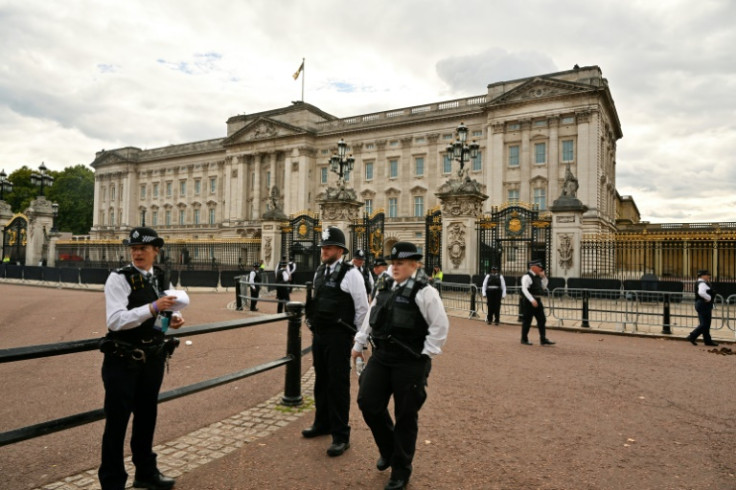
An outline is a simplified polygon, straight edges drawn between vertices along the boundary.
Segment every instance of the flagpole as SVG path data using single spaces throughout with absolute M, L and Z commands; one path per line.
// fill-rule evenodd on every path
M 304 101 L 304 97 L 305 77 L 305 58 L 303 58 L 302 65 L 303 66 L 302 71 L 302 95 L 301 100 L 303 104 Z

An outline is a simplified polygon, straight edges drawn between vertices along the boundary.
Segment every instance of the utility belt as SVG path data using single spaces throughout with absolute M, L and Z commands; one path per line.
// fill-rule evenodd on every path
M 420 354 L 422 345 L 411 345 L 419 342 L 415 341 L 402 341 L 391 337 L 387 338 L 378 338 L 371 335 L 370 339 L 372 344 L 376 350 L 380 350 L 389 353 L 394 353 L 401 354 L 401 357 L 417 358 L 421 357 Z
M 100 351 L 107 355 L 117 356 L 124 359 L 145 363 L 149 359 L 154 359 L 160 357 L 170 358 L 178 346 L 180 342 L 178 338 L 172 337 L 162 341 L 158 340 L 150 340 L 149 342 L 133 343 L 107 337 L 100 342 Z
M 496 290 L 500 289 L 500 286 L 489 286 L 485 289 L 490 290 Z

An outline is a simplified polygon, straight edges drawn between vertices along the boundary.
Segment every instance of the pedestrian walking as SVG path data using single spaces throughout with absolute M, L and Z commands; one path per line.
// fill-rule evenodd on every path
M 698 316 L 699 324 L 687 337 L 693 345 L 697 345 L 697 338 L 702 334 L 705 346 L 716 346 L 719 344 L 712 340 L 710 333 L 710 328 L 712 320 L 712 311 L 714 307 L 715 298 L 715 294 L 710 283 L 711 278 L 709 270 L 699 270 L 696 284 L 695 307 Z
M 277 284 L 276 289 L 276 295 L 278 302 L 277 313 L 282 313 L 285 308 L 285 304 L 290 301 L 290 289 L 288 285 L 290 277 L 288 271 L 286 262 L 279 262 L 275 275 L 275 279 Z
M 347 251 L 344 233 L 339 228 L 330 227 L 322 232 L 321 251 L 321 264 L 315 273 L 312 297 L 307 299 L 306 314 L 308 325 L 313 334 L 312 351 L 315 374 L 314 392 L 315 402 L 315 415 L 313 425 L 302 431 L 302 437 L 309 438 L 325 435 L 332 435 L 332 443 L 327 450 L 327 454 L 332 457 L 341 456 L 350 446 L 349 410 L 350 406 L 350 350 L 357 327 L 362 324 L 368 309 L 367 295 L 363 278 L 356 268 L 342 257 Z
M 548 282 L 542 262 L 538 260 L 533 260 L 528 263 L 529 270 L 521 279 L 522 303 L 522 328 L 521 343 L 524 345 L 532 345 L 528 338 L 528 334 L 531 327 L 532 318 L 536 319 L 539 332 L 540 340 L 541 345 L 553 345 L 556 343 L 546 338 L 546 318 L 542 298 L 547 287 Z
M 261 287 L 260 283 L 261 281 L 261 271 L 263 270 L 262 263 L 254 263 L 251 272 L 249 273 L 249 277 L 248 281 L 250 285 L 250 311 L 258 311 L 257 304 Z
M 379 455 L 376 466 L 380 472 L 391 468 L 391 474 L 384 490 L 400 490 L 405 488 L 412 474 L 418 427 L 418 412 L 426 400 L 426 387 L 433 356 L 440 354 L 448 333 L 449 321 L 437 290 L 429 286 L 429 278 L 419 266 L 419 261 L 422 257 L 413 243 L 397 242 L 391 250 L 392 278 L 382 275 L 378 283 L 378 293 L 371 303 L 371 308 L 356 336 L 351 355 L 353 359 L 364 358 L 363 350 L 371 338 L 375 349 L 359 379 L 358 405 L 378 447 Z M 393 395 L 394 418 L 389 414 L 388 405 Z

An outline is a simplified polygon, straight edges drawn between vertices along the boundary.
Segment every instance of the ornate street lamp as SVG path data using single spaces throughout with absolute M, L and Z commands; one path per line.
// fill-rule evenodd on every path
M 0 200 L 1 202 L 4 198 L 5 193 L 13 192 L 13 185 L 11 181 L 7 179 L 7 175 L 3 169 L 0 173 Z
M 477 157 L 480 146 L 474 139 L 470 144 L 467 144 L 468 132 L 468 128 L 461 122 L 456 130 L 457 138 L 454 143 L 449 144 L 446 148 L 448 158 L 459 161 L 460 165 L 460 169 L 458 172 L 458 177 L 463 177 L 465 163 L 472 159 Z
M 32 185 L 40 186 L 40 195 L 44 197 L 44 187 L 47 187 L 53 184 L 54 178 L 46 173 L 48 169 L 46 167 L 43 161 L 39 169 L 39 173 L 31 173 L 31 181 Z
M 53 233 L 57 232 L 57 219 L 59 212 L 59 204 L 55 202 L 51 205 L 52 207 L 53 219 L 51 231 Z
M 330 158 L 330 170 L 333 172 L 338 174 L 338 186 L 344 186 L 345 180 L 345 175 L 353 170 L 355 160 L 351 154 L 346 156 L 348 144 L 341 138 L 338 143 L 338 153 Z

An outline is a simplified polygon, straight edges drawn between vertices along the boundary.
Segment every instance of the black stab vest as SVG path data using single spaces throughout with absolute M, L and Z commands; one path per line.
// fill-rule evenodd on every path
M 321 264 L 316 271 L 314 279 L 314 292 L 308 313 L 311 325 L 317 330 L 321 330 L 327 327 L 338 327 L 334 329 L 347 331 L 344 326 L 338 325 L 338 319 L 342 319 L 347 324 L 353 326 L 355 319 L 355 309 L 352 296 L 340 288 L 340 284 L 348 271 L 353 268 L 352 264 L 341 262 L 336 265 L 329 278 L 325 279 L 325 264 Z
M 495 286 L 499 288 L 501 287 L 501 282 L 500 275 L 498 274 L 489 274 L 489 277 L 486 288 L 490 288 L 491 286 Z
M 715 299 L 715 294 L 712 289 L 711 284 L 703 280 L 699 280 L 696 282 L 695 293 L 695 302 L 701 302 L 706 304 L 710 304 L 714 303 Z M 707 287 L 706 293 L 711 297 L 711 301 L 707 302 L 703 297 L 698 294 L 699 288 L 701 282 L 705 283 Z
M 112 272 L 114 273 L 123 274 L 127 282 L 131 288 L 131 292 L 128 297 L 127 309 L 129 310 L 144 305 L 149 304 L 158 299 L 158 296 L 154 288 L 153 284 L 146 280 L 141 272 L 131 265 L 128 265 Z M 154 317 L 144 321 L 140 326 L 130 329 L 118 331 L 112 331 L 108 332 L 108 337 L 114 339 L 136 344 L 142 343 L 142 341 L 159 340 L 163 339 L 164 335 L 161 331 L 154 328 L 156 318 Z M 169 287 L 165 283 L 165 272 L 160 268 L 154 265 L 153 272 L 153 278 L 160 292 L 162 292 Z
M 371 308 L 369 321 L 372 331 L 372 336 L 379 341 L 394 338 L 406 344 L 416 352 L 421 352 L 424 345 L 424 340 L 429 331 L 428 324 L 422 315 L 415 301 L 416 293 L 428 285 L 426 275 L 418 273 L 416 278 L 411 278 L 402 286 L 392 290 L 394 280 L 386 275 L 380 277 L 377 286 L 376 304 Z
M 529 286 L 529 291 L 532 296 L 539 297 L 544 295 L 544 290 L 542 286 L 542 282 L 540 277 L 529 272 L 526 274 L 531 278 L 532 282 L 530 288 Z

